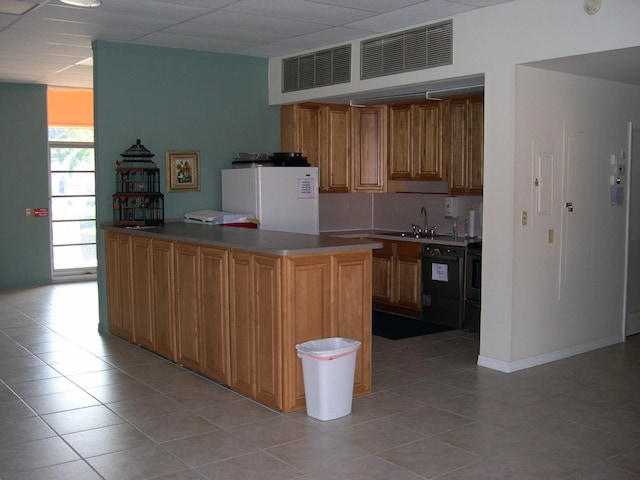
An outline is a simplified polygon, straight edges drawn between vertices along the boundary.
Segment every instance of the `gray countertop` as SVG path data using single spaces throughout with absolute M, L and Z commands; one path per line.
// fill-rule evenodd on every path
M 398 232 L 381 229 L 370 229 L 368 230 L 355 230 L 333 231 L 322 232 L 323 235 L 328 235 L 341 238 L 360 238 L 364 237 L 388 240 L 397 240 L 418 243 L 434 244 L 456 246 L 466 246 L 472 243 L 481 242 L 481 238 L 477 237 L 471 238 L 464 236 L 460 236 L 455 239 L 451 236 L 447 235 L 437 235 L 433 238 L 423 237 L 417 238 L 409 236 L 404 237 L 393 234 Z
M 116 226 L 108 222 L 101 224 L 101 228 L 105 230 L 127 233 L 148 237 L 206 245 L 281 256 L 324 253 L 382 248 L 382 243 L 369 240 L 363 240 L 353 236 L 313 235 L 235 227 L 230 227 L 169 221 L 160 226 L 152 227 L 131 228 Z

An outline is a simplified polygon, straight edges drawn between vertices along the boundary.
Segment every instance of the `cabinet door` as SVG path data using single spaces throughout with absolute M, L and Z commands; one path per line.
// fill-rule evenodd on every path
M 255 366 L 255 398 L 260 402 L 275 408 L 281 408 L 282 363 L 281 350 L 281 261 L 278 257 L 262 256 L 254 256 L 253 260 L 254 296 L 254 312 L 256 361 Z
M 442 127 L 441 102 L 430 102 L 428 103 L 412 105 L 412 135 L 413 139 L 412 146 L 413 150 L 412 159 L 412 177 L 421 180 L 437 181 L 442 180 L 443 176 L 442 159 Z
M 389 106 L 389 127 L 388 150 L 389 178 L 394 179 L 406 179 L 410 178 L 412 174 L 411 165 L 413 151 L 411 130 L 412 126 L 412 109 L 410 104 L 404 105 L 393 105 Z
M 400 306 L 416 310 L 418 313 L 421 309 L 421 256 L 420 254 L 421 244 L 412 242 L 400 242 L 396 242 L 395 277 L 395 301 Z
M 131 326 L 126 327 L 126 323 L 131 317 L 131 313 L 127 311 L 131 306 L 130 299 L 130 289 L 126 288 L 131 284 L 128 274 L 131 265 L 127 265 L 130 259 L 130 247 L 126 241 L 121 243 L 120 235 L 114 232 L 105 232 L 105 241 L 106 279 L 107 289 L 108 325 L 110 333 L 122 337 L 132 340 L 132 330 Z
M 153 272 L 153 279 L 151 283 L 153 303 L 154 339 L 154 352 L 176 362 L 174 304 L 174 243 L 169 241 L 153 239 L 152 244 Z
M 450 129 L 449 160 L 450 169 L 449 176 L 449 189 L 452 194 L 468 194 L 481 195 L 483 187 L 483 137 L 484 112 L 482 96 L 464 99 L 458 99 L 450 101 Z
M 208 247 L 200 247 L 200 293 L 202 305 L 200 339 L 202 343 L 202 355 L 201 370 L 203 374 L 222 383 L 229 384 L 229 328 L 228 305 L 228 284 L 227 280 L 228 264 L 228 255 L 227 250 Z
M 132 260 L 132 284 L 135 285 L 135 293 L 132 298 L 133 302 L 132 307 L 133 307 L 134 337 L 133 341 L 137 344 L 149 349 L 154 349 L 153 293 L 152 290 L 153 279 L 152 264 L 152 250 L 151 246 L 152 240 L 148 238 L 134 236 L 131 238 Z
M 251 259 L 251 254 L 231 251 L 229 261 L 229 293 L 230 301 L 229 305 L 230 347 L 231 368 L 230 375 L 230 386 L 237 392 L 251 397 L 255 397 L 255 329 L 253 324 L 254 318 L 253 271 Z
M 449 112 L 450 118 L 449 159 L 450 164 L 449 175 L 449 186 L 451 194 L 459 192 L 464 193 L 466 189 L 466 168 L 467 146 L 466 141 L 467 137 L 466 132 L 467 127 L 466 100 L 453 100 L 450 104 L 450 108 Z
M 175 247 L 175 276 L 176 306 L 175 310 L 177 335 L 177 362 L 193 370 L 200 370 L 201 362 L 201 354 L 199 338 L 200 310 L 200 303 L 198 245 L 178 243 Z
M 482 195 L 483 191 L 483 166 L 484 162 L 483 158 L 484 152 L 484 103 L 483 98 L 475 98 L 469 100 L 468 111 L 468 123 L 469 127 L 468 136 L 468 177 L 467 187 L 470 194 Z
M 283 314 L 283 383 L 283 410 L 288 411 L 304 408 L 305 404 L 302 364 L 295 351 L 295 344 L 331 336 L 332 313 L 331 304 L 331 257 L 327 255 L 312 255 L 299 257 L 284 257 L 283 302 L 290 307 Z
M 331 317 L 333 321 L 330 336 L 336 336 L 359 340 L 362 344 L 357 354 L 356 361 L 354 384 L 354 395 L 369 393 L 371 386 L 371 370 L 370 366 L 371 352 L 371 345 L 368 341 L 371 337 L 371 251 L 364 252 L 360 251 L 335 255 L 333 264 L 332 289 L 334 296 L 332 303 L 333 310 Z
M 353 167 L 354 177 L 352 183 L 352 191 L 360 191 L 381 192 L 385 190 L 386 165 L 387 161 L 387 147 L 386 132 L 387 126 L 386 107 L 353 108 Z
M 393 286 L 392 282 L 393 276 L 393 259 L 394 255 L 393 248 L 393 242 L 389 241 L 383 241 L 383 248 L 374 250 L 372 254 L 373 255 L 372 264 L 372 297 L 374 302 L 392 303 L 393 299 Z M 380 241 L 378 238 L 376 241 Z
M 351 156 L 350 147 L 351 127 L 349 106 L 343 105 L 328 105 L 322 107 L 321 112 L 322 135 L 319 166 L 322 190 L 330 192 L 349 192 L 349 184 Z
M 282 151 L 300 152 L 308 159 L 309 163 L 313 166 L 319 167 L 320 149 L 321 141 L 320 114 L 321 104 L 304 103 L 302 104 L 288 105 L 281 107 L 281 147 Z

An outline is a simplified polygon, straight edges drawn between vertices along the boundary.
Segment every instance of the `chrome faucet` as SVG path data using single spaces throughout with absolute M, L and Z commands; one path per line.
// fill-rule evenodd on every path
M 423 231 L 426 232 L 428 227 L 426 226 L 428 225 L 427 212 L 425 207 L 422 207 L 420 213 L 421 217 L 424 217 L 423 222 Z

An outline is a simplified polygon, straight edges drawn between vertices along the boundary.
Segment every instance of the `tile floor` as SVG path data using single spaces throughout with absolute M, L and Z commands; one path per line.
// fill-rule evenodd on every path
M 373 394 L 355 399 L 352 415 L 325 423 L 308 417 L 304 411 L 285 415 L 275 412 L 113 336 L 97 334 L 97 284 L 89 282 L 0 291 L 0 477 L 4 480 L 31 479 L 264 479 L 392 479 L 402 480 L 417 479 L 640 479 L 640 337 L 631 337 L 626 343 L 509 375 L 475 366 L 479 340 L 471 334 L 454 332 L 396 341 L 373 337 Z

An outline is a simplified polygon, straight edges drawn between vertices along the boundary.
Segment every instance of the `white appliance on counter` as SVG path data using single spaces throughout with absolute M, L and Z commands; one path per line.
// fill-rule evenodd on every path
M 317 167 L 272 167 L 256 166 L 251 168 L 222 169 L 222 208 L 224 212 L 239 213 L 252 213 L 260 223 L 258 229 L 314 234 L 319 234 L 319 192 Z

